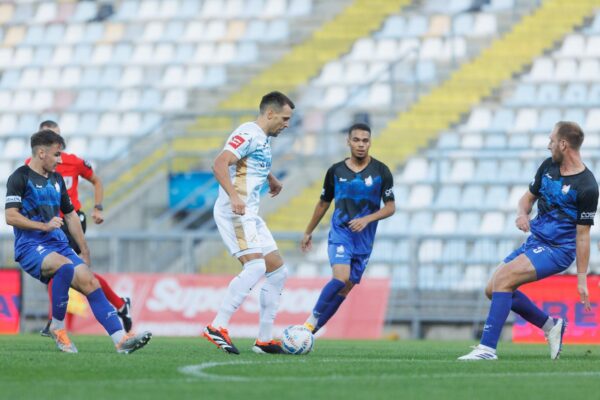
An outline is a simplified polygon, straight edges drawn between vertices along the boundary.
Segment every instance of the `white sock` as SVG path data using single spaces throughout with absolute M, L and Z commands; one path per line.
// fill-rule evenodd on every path
M 227 328 L 230 319 L 233 314 L 239 307 L 252 289 L 265 273 L 266 269 L 265 262 L 263 258 L 251 260 L 244 264 L 243 271 L 230 282 L 226 295 L 212 324 L 216 328 Z
M 315 316 L 311 313 L 305 322 L 305 323 L 309 324 L 314 327 L 315 327 L 318 321 L 318 317 L 317 319 Z
M 549 317 L 544 324 L 542 328 L 543 330 L 546 334 L 550 332 L 551 329 L 555 326 L 555 322 L 553 318 L 551 317 Z
M 51 325 L 52 330 L 63 329 L 65 328 L 64 320 L 58 320 L 53 317 L 52 320 Z
M 287 266 L 283 265 L 276 270 L 266 275 L 266 281 L 261 290 L 260 299 L 260 320 L 258 340 L 262 342 L 269 342 L 274 338 L 272 333 L 274 321 L 278 310 L 282 291 L 288 276 L 288 271 Z
M 122 339 L 125 335 L 125 331 L 123 330 L 119 330 L 110 335 L 115 345 L 117 345 Z

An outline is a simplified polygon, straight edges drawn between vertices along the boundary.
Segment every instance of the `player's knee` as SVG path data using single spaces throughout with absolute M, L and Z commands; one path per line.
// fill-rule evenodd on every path
M 274 271 L 268 274 L 267 275 L 267 279 L 271 281 L 274 285 L 281 286 L 283 286 L 288 277 L 289 273 L 288 268 L 284 265 Z
M 485 289 L 485 294 L 487 298 L 491 300 L 492 296 L 492 288 L 490 284 L 488 284 Z
M 346 281 L 346 286 L 339 291 L 341 292 L 338 292 L 339 295 L 344 296 L 344 297 L 348 295 L 354 286 L 354 285 L 352 282 L 348 281 L 347 283 Z

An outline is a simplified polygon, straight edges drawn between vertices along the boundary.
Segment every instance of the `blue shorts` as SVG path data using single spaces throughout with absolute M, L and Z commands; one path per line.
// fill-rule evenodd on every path
M 64 245 L 48 245 L 44 244 L 36 246 L 32 246 L 28 249 L 25 250 L 20 258 L 16 260 L 20 265 L 23 270 L 36 279 L 46 284 L 47 284 L 52 277 L 43 277 L 41 269 L 43 261 L 50 253 L 55 252 L 69 259 L 73 263 L 74 267 L 85 263 L 66 242 Z
M 531 234 L 523 245 L 514 251 L 504 259 L 505 264 L 511 261 L 521 254 L 524 254 L 530 260 L 536 271 L 538 281 L 549 276 L 563 272 L 572 264 L 575 258 L 575 249 L 551 246 L 538 240 Z
M 359 284 L 362 276 L 365 270 L 371 254 L 354 254 L 353 250 L 342 244 L 337 244 L 329 243 L 328 250 L 329 259 L 332 266 L 335 264 L 342 264 L 350 266 L 350 281 L 355 284 Z

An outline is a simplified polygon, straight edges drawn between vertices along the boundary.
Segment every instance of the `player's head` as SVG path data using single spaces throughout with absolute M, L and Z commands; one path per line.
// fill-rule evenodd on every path
M 289 122 L 291 118 L 293 110 L 295 107 L 294 103 L 285 95 L 282 92 L 274 91 L 263 96 L 261 100 L 259 108 L 260 112 L 260 118 L 266 128 L 266 134 L 269 136 L 278 136 L 279 133 L 289 126 Z
M 50 120 L 46 120 L 41 123 L 40 122 L 39 131 L 46 130 L 51 130 L 60 135 L 61 133 L 59 125 L 54 121 Z
M 584 133 L 578 124 L 574 122 L 565 121 L 561 121 L 556 124 L 550 136 L 550 140 L 548 148 L 551 152 L 552 160 L 559 163 L 563 161 L 564 155 L 568 152 L 579 152 L 584 139 Z
M 31 140 L 32 157 L 31 162 L 38 165 L 47 172 L 54 172 L 56 168 L 57 164 L 61 162 L 61 152 L 66 146 L 64 139 L 57 133 L 48 129 L 44 129 L 32 135 Z
M 348 130 L 348 135 L 347 140 L 353 157 L 360 159 L 367 157 L 371 144 L 371 128 L 367 124 L 361 123 L 354 123 Z

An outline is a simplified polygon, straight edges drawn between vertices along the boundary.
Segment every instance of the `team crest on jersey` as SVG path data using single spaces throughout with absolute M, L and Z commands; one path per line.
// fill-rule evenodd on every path
M 238 149 L 245 141 L 245 140 L 242 136 L 238 135 L 237 135 L 233 137 L 228 144 L 230 146 L 235 149 Z
M 339 245 L 336 249 L 336 253 L 341 254 L 343 254 L 345 250 L 343 245 Z
M 561 190 L 564 195 L 565 195 L 569 192 L 570 188 L 570 185 L 563 185 Z
M 55 182 L 54 186 L 56 190 L 56 191 L 60 193 L 60 184 L 59 186 L 58 182 Z
M 373 184 L 373 180 L 371 176 L 368 176 L 365 180 L 365 185 L 368 186 L 372 186 Z

